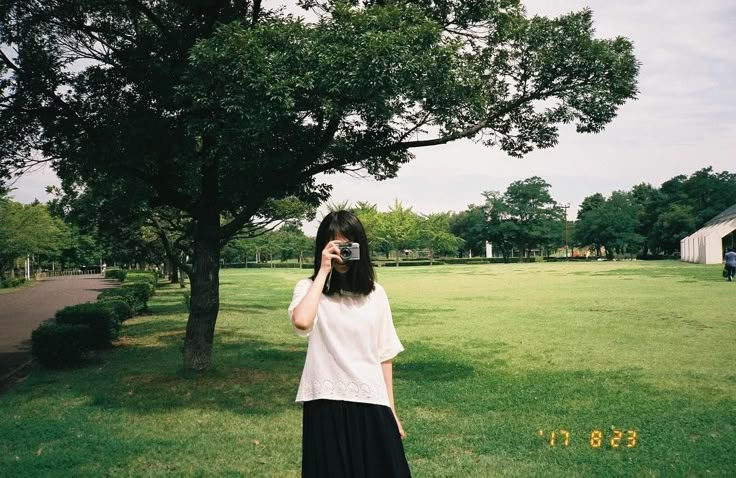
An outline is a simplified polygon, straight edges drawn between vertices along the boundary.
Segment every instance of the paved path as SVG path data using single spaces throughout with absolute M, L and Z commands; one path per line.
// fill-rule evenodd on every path
M 3 382 L 9 381 L 15 374 L 28 365 L 31 358 L 31 333 L 40 323 L 53 318 L 56 311 L 66 306 L 96 300 L 97 295 L 104 289 L 118 286 L 118 282 L 111 279 L 104 279 L 97 275 L 79 275 L 45 279 L 41 280 L 39 284 L 0 295 L 0 392 L 3 388 Z

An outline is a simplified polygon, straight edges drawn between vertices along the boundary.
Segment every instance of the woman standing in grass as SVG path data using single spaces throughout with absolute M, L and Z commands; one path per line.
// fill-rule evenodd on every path
M 322 221 L 317 232 L 313 275 L 308 279 L 302 279 L 296 285 L 288 311 L 295 333 L 308 339 L 308 350 L 295 402 L 303 404 L 302 476 L 326 478 L 411 477 L 402 442 L 405 435 L 394 404 L 392 378 L 392 359 L 404 349 L 396 333 L 386 292 L 375 280 L 365 232 L 357 217 L 345 210 L 329 213 Z M 345 242 L 359 243 L 359 260 L 343 260 L 338 244 Z

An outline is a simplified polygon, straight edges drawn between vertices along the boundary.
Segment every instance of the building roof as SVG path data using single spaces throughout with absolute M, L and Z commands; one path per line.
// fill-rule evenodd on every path
M 736 203 L 734 205 L 725 210 L 707 222 L 703 227 L 711 226 L 720 223 L 736 219 Z

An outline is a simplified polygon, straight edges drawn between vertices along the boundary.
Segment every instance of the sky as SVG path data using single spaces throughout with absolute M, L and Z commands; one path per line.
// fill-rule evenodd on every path
M 599 192 L 607 195 L 616 190 L 627 190 L 636 184 L 646 182 L 656 186 L 678 174 L 690 174 L 710 165 L 715 171 L 736 171 L 736 71 L 736 3 L 732 0 L 525 0 L 524 4 L 531 15 L 555 16 L 589 7 L 593 12 L 597 38 L 627 37 L 634 42 L 635 54 L 641 63 L 638 99 L 621 107 L 616 118 L 599 134 L 577 134 L 572 126 L 561 129 L 557 147 L 531 152 L 522 159 L 512 158 L 501 151 L 463 140 L 440 146 L 413 150 L 416 158 L 401 168 L 397 178 L 383 181 L 339 175 L 317 176 L 318 183 L 333 184 L 331 203 L 366 201 L 376 204 L 380 211 L 387 211 L 397 199 L 417 213 L 465 210 L 469 204 L 482 204 L 484 190 L 504 191 L 511 182 L 539 175 L 551 185 L 551 194 L 558 203 L 570 204 L 569 217 L 573 218 L 584 197 Z M 46 201 L 45 185 L 60 183 L 52 170 L 45 168 L 18 179 L 10 196 L 21 202 Z M 323 205 L 314 221 L 304 224 L 305 233 L 313 236 L 326 209 Z

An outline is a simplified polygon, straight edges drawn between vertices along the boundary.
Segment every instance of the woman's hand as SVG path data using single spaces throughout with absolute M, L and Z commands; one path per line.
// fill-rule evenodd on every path
M 320 270 L 330 271 L 332 267 L 332 260 L 336 259 L 340 261 L 340 263 L 344 263 L 344 261 L 340 255 L 340 251 L 337 244 L 343 241 L 334 240 L 328 242 L 322 252 L 322 257 Z
M 395 413 L 394 412 L 394 417 L 396 421 L 400 435 L 400 436 L 403 441 L 406 436 L 406 434 L 404 430 L 400 421 Z

